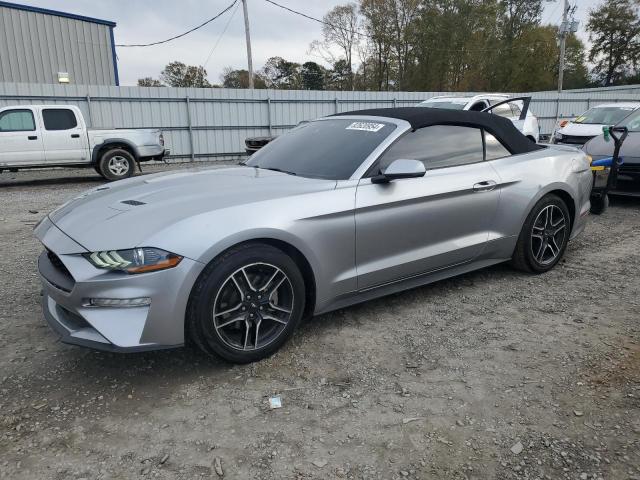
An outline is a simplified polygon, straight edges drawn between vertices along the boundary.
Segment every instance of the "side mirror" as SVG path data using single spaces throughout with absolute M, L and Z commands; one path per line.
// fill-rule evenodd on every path
M 397 159 L 390 164 L 383 172 L 371 178 L 372 183 L 377 184 L 388 183 L 393 180 L 408 178 L 414 178 L 423 177 L 426 172 L 425 166 L 421 161 L 409 159 Z

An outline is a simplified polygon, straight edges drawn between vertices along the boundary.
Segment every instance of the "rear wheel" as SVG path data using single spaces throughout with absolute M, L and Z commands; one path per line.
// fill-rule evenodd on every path
M 549 271 L 560 261 L 566 249 L 569 240 L 571 220 L 568 208 L 563 200 L 555 195 L 551 194 L 544 197 L 536 204 L 527 217 L 520 234 L 512 260 L 512 265 L 521 270 L 529 272 L 540 273 Z
M 206 353 L 213 354 L 233 363 L 248 363 L 269 356 L 281 347 L 291 335 L 302 318 L 305 304 L 305 289 L 303 276 L 294 261 L 282 251 L 269 245 L 253 243 L 233 248 L 212 262 L 204 271 L 194 287 L 187 316 L 187 328 L 193 341 Z
M 96 169 L 98 173 L 108 180 L 113 181 L 130 177 L 133 174 L 135 158 L 129 152 L 123 149 L 113 149 L 107 151 L 101 156 Z

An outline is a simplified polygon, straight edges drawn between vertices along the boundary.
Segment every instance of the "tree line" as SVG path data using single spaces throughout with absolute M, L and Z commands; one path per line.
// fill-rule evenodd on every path
M 311 60 L 301 64 L 276 56 L 269 58 L 263 67 L 253 75 L 255 88 L 318 90 L 429 91 L 534 91 L 554 89 L 557 83 L 559 56 L 557 26 L 542 24 L 543 0 L 360 0 L 334 7 L 322 19 L 322 37 L 310 45 L 310 52 L 322 58 L 327 67 Z M 563 88 L 575 88 L 640 83 L 640 0 L 605 0 L 590 12 L 585 27 L 591 44 L 589 50 L 575 34 L 568 34 Z M 137 81 L 140 86 L 156 86 L 248 88 L 249 76 L 247 70 L 226 67 L 218 84 L 210 84 L 204 67 L 172 62 L 162 71 L 159 79 L 147 78 Z

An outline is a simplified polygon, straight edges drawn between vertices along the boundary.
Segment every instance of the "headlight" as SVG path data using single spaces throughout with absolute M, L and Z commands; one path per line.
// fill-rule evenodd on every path
M 562 134 L 558 132 L 556 132 L 554 137 L 555 137 L 556 140 L 562 140 L 563 138 L 563 134 Z
M 143 273 L 173 268 L 179 264 L 183 257 L 160 249 L 145 247 L 132 249 L 95 252 L 84 255 L 91 264 L 98 268 L 123 271 L 132 274 Z

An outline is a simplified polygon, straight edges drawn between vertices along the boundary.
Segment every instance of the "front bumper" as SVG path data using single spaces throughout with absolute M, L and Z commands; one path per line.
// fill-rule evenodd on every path
M 167 270 L 136 275 L 102 270 L 92 266 L 81 254 L 87 251 L 63 233 L 47 218 L 36 229 L 36 235 L 51 253 L 44 252 L 37 261 L 43 288 L 42 301 L 44 316 L 51 328 L 60 335 L 63 342 L 107 351 L 134 352 L 179 347 L 184 344 L 184 320 L 190 291 L 204 265 L 187 258 L 183 259 L 178 266 Z M 88 305 L 88 298 L 107 298 L 124 299 L 142 297 L 151 298 L 149 306 L 125 307 L 97 307 Z

